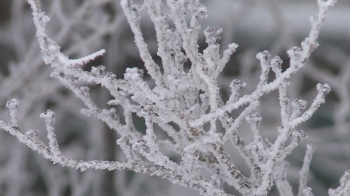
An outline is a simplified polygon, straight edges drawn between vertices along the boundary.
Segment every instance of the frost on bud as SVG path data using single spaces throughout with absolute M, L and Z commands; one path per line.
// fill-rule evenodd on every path
M 91 73 L 97 76 L 99 76 L 103 75 L 105 70 L 105 66 L 101 65 L 97 67 L 92 67 L 91 69 Z
M 210 27 L 208 27 L 204 30 L 204 34 L 206 38 L 206 43 L 208 43 L 210 45 L 214 44 L 218 44 L 218 43 L 221 39 L 220 35 L 223 31 L 222 28 L 212 27 L 208 26 Z
M 262 119 L 261 116 L 260 116 L 257 114 L 253 114 L 246 117 L 247 122 L 252 126 L 252 127 L 257 128 L 259 125 Z
M 231 55 L 235 52 L 238 46 L 238 44 L 234 43 L 230 43 L 232 44 L 229 44 L 227 49 L 224 50 L 223 55 L 219 63 L 218 62 L 218 66 L 216 70 L 216 74 L 219 74 L 223 69 L 226 65 L 230 59 Z
M 135 68 L 127 68 L 125 73 L 124 75 L 124 79 L 126 80 L 130 80 L 134 81 L 142 78 L 143 76 L 143 70 Z
M 207 16 L 207 8 L 205 6 L 201 6 L 196 10 L 197 12 L 196 18 L 197 17 L 199 19 L 203 19 L 207 18 L 208 14 Z
M 271 59 L 271 67 L 272 69 L 275 73 L 278 78 L 280 74 L 281 74 L 282 70 L 281 66 L 283 62 L 281 58 L 279 56 L 275 56 L 275 57 Z
M 12 109 L 18 109 L 16 108 L 20 105 L 20 101 L 19 101 L 15 99 L 11 99 L 10 101 L 7 101 L 6 106 L 8 108 L 11 110 Z
M 237 79 L 234 79 L 230 84 L 230 86 L 232 93 L 235 92 L 239 91 L 240 90 L 247 85 L 246 84 L 246 83 L 241 81 Z
M 41 112 L 40 117 L 44 119 L 49 119 L 54 118 L 55 115 L 54 112 L 53 112 L 50 110 L 46 111 L 48 112 L 42 113 Z
M 55 133 L 54 132 L 55 114 L 53 111 L 49 110 L 47 110 L 47 112 L 41 114 L 40 117 L 44 119 L 45 121 L 46 128 L 47 132 L 47 137 L 49 141 L 49 145 L 50 151 L 55 159 L 51 160 L 55 163 L 60 162 L 61 158 L 61 152 L 60 152 L 56 137 Z
M 290 59 L 290 68 L 297 69 L 299 69 L 307 59 L 308 58 L 302 57 L 303 53 L 303 50 L 299 47 L 297 47 L 295 46 L 286 51 Z M 305 49 L 306 53 L 311 52 L 309 53 L 313 52 L 307 47 L 303 46 L 303 49 Z M 305 51 L 304 54 L 305 56 Z
M 318 105 L 319 108 L 319 105 L 325 102 L 325 95 L 329 93 L 331 90 L 330 86 L 327 84 L 317 84 L 316 88 L 318 92 L 318 96 L 316 98 L 314 102 L 316 102 Z
M 302 49 L 305 50 L 310 50 L 312 51 L 316 49 L 319 45 L 319 43 L 314 41 L 309 37 L 307 38 L 302 42 L 301 43 Z
M 295 46 L 291 48 L 287 51 L 288 56 L 291 58 L 292 58 L 296 57 L 300 55 L 302 50 L 300 49 L 302 48 L 298 47 Z
M 262 64 L 265 65 L 269 63 L 271 59 L 271 56 L 268 51 L 265 50 L 265 51 L 257 53 L 256 58 L 261 61 Z
M 228 101 L 230 103 L 237 101 L 239 93 L 239 92 L 242 88 L 246 86 L 246 83 L 243 82 L 237 79 L 233 79 L 235 80 L 232 80 L 230 84 L 231 92 L 232 93 Z
M 327 84 L 322 84 L 324 85 L 320 84 L 317 84 L 316 88 L 318 89 L 316 90 L 320 92 L 324 94 L 322 95 L 328 94 L 331 90 L 330 86 Z
M 238 47 L 239 45 L 235 43 L 232 43 L 228 45 L 228 48 L 234 52 Z
M 266 51 L 260 52 L 256 55 L 256 58 L 260 61 L 261 69 L 260 81 L 258 85 L 258 88 L 260 88 L 267 83 L 268 78 L 268 74 L 270 69 L 271 56 L 268 51 L 264 50 Z
M 53 111 L 49 110 L 46 111 L 48 112 L 42 113 L 40 114 L 40 118 L 43 118 L 45 121 L 45 123 L 50 123 L 48 124 L 53 125 L 55 121 L 55 113 Z

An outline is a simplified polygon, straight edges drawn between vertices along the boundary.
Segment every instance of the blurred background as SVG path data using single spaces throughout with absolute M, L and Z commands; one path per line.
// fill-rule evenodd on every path
M 6 101 L 12 98 L 20 99 L 19 118 L 24 131 L 35 128 L 41 130 L 40 137 L 45 141 L 46 134 L 43 122 L 38 116 L 49 108 L 56 113 L 56 133 L 61 150 L 67 157 L 86 160 L 123 160 L 124 156 L 115 141 L 119 136 L 103 123 L 80 114 L 80 109 L 84 108 L 82 102 L 58 82 L 50 77 L 51 69 L 43 64 L 36 37 L 30 9 L 25 0 L 0 0 L 0 119 L 9 120 Z M 296 193 L 298 182 L 298 172 L 301 167 L 306 144 L 313 144 L 317 148 L 311 163 L 309 185 L 317 196 L 327 195 L 327 190 L 338 186 L 340 177 L 350 166 L 350 0 L 338 0 L 337 4 L 330 11 L 319 37 L 320 46 L 314 52 L 304 68 L 292 79 L 288 92 L 290 99 L 305 99 L 310 104 L 316 94 L 316 83 L 328 83 L 332 89 L 324 104 L 311 119 L 300 127 L 309 137 L 288 157 L 289 167 L 287 177 Z M 202 0 L 208 9 L 208 18 L 202 21 L 201 25 L 203 30 L 208 26 L 222 27 L 223 31 L 221 42 L 221 50 L 226 49 L 228 44 L 234 42 L 238 44 L 239 48 L 225 68 L 219 79 L 222 98 L 226 101 L 230 93 L 229 83 L 236 78 L 248 83 L 242 94 L 252 92 L 258 83 L 260 71 L 259 63 L 255 56 L 259 51 L 268 50 L 272 56 L 278 55 L 284 60 L 283 67 L 287 69 L 289 60 L 285 50 L 298 45 L 307 36 L 310 29 L 309 17 L 317 12 L 317 2 L 313 0 Z M 57 196 L 66 195 L 135 196 L 180 195 L 197 196 L 198 192 L 172 184 L 166 180 L 128 171 L 78 171 L 53 164 L 28 148 L 4 131 L 0 131 L 0 195 L 15 196 L 39 196 L 44 195 Z M 81 57 L 102 48 L 108 50 L 105 55 L 88 64 L 84 69 L 90 70 L 91 66 L 104 65 L 119 78 L 123 78 L 124 71 L 128 67 L 143 68 L 133 37 L 117 0 L 54 0 L 41 2 L 43 8 L 52 18 L 48 26 L 48 33 L 61 47 L 62 52 L 72 58 Z M 262 135 L 272 141 L 276 138 L 277 128 L 280 124 L 280 111 L 277 91 L 262 97 L 258 113 L 263 117 L 261 128 Z M 153 25 L 146 12 L 142 14 L 142 29 L 149 48 L 155 60 L 161 62 L 156 54 L 157 46 Z M 110 95 L 107 91 L 97 86 L 91 86 L 94 101 L 100 106 L 105 107 Z M 233 162 L 245 173 L 249 171 L 236 151 L 228 147 Z M 134 115 L 135 126 L 142 132 L 145 128 L 144 120 Z M 240 133 L 249 141 L 249 125 L 242 125 Z M 206 47 L 203 34 L 199 38 L 200 52 Z M 231 187 L 226 187 L 227 192 L 237 194 Z M 277 195 L 275 187 L 269 195 Z

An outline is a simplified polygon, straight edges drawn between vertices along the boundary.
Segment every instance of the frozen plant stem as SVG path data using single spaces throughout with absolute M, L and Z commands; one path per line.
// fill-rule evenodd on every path
M 119 135 L 117 142 L 126 156 L 127 162 L 93 160 L 89 161 L 68 159 L 61 153 L 54 131 L 55 114 L 50 110 L 40 116 L 45 122 L 49 144 L 45 145 L 39 138 L 37 130 L 22 131 L 17 115 L 18 102 L 14 99 L 7 103 L 11 118 L 10 122 L 0 121 L 0 128 L 15 136 L 29 147 L 53 162 L 83 171 L 87 169 L 128 170 L 159 176 L 177 184 L 198 190 L 201 195 L 229 196 L 222 187 L 223 182 L 232 186 L 244 196 L 267 195 L 275 181 L 280 194 L 293 195 L 289 184 L 285 179 L 285 159 L 299 143 L 308 137 L 303 131 L 296 129 L 298 125 L 308 120 L 325 100 L 325 96 L 331 90 L 327 84 L 318 84 L 316 97 L 308 108 L 304 100 L 290 100 L 287 95 L 290 78 L 305 65 L 311 54 L 318 45 L 317 40 L 320 28 L 325 19 L 328 9 L 334 5 L 334 0 L 318 0 L 319 13 L 311 18 L 311 29 L 308 37 L 302 42 L 300 47 L 293 47 L 287 51 L 290 58 L 289 67 L 283 72 L 281 68 L 282 60 L 277 56 L 273 57 L 266 51 L 258 53 L 255 57 L 260 61 L 261 69 L 260 82 L 251 94 L 240 96 L 239 91 L 246 85 L 235 78 L 230 85 L 232 94 L 225 104 L 220 96 L 217 81 L 220 73 L 239 45 L 231 43 L 221 57 L 219 41 L 222 29 L 208 26 L 204 31 L 207 47 L 201 54 L 198 50 L 199 21 L 207 17 L 206 8 L 199 0 L 167 0 L 166 4 L 170 9 L 169 14 L 163 11 L 163 0 L 145 0 L 141 6 L 136 4 L 131 0 L 122 0 L 121 5 L 135 38 L 135 42 L 148 73 L 155 82 L 155 87 L 151 88 L 143 78 L 143 70 L 128 67 L 123 79 L 117 79 L 114 73 L 106 72 L 104 66 L 93 67 L 90 71 L 85 71 L 79 67 L 105 53 L 104 49 L 79 59 L 70 59 L 60 51 L 60 46 L 47 35 L 46 26 L 50 19 L 40 8 L 38 0 L 28 0 L 33 12 L 33 19 L 44 62 L 53 69 L 51 76 L 57 79 L 82 100 L 86 107 L 82 112 L 86 115 L 94 117 L 104 122 Z M 260 98 L 274 90 L 278 90 L 281 120 L 281 126 L 277 127 L 278 137 L 273 143 L 261 137 L 259 125 L 262 117 L 255 113 L 260 103 Z M 155 27 L 158 44 L 158 52 L 164 71 L 160 72 L 160 67 L 152 58 L 140 28 L 140 12 L 146 8 Z M 110 108 L 100 108 L 93 102 L 87 85 L 100 85 L 108 90 L 113 98 L 108 101 Z M 251 170 L 251 176 L 246 176 L 234 165 L 229 154 L 223 147 L 229 140 L 239 152 Z M 300 176 L 300 186 L 298 196 L 313 194 L 306 184 L 312 149 L 308 146 Z M 238 133 L 238 128 L 246 119 L 253 133 L 253 141 L 246 144 Z M 339 188 L 329 191 L 330 195 L 343 195 L 350 192 L 348 171 L 343 177 Z M 147 129 L 145 135 L 138 132 L 134 126 L 132 118 L 133 113 L 145 119 Z M 162 148 L 173 151 L 182 157 L 178 164 L 173 161 L 163 152 Z M 157 138 L 154 130 L 155 124 L 168 135 L 168 139 Z M 117 105 L 123 108 L 125 123 L 121 122 L 115 108 Z M 243 112 L 234 120 L 229 113 L 239 108 L 244 108 Z M 188 72 L 184 72 L 184 64 L 188 59 L 192 65 Z M 202 175 L 203 170 L 209 171 L 213 180 L 208 180 Z M 219 132 L 216 124 L 218 121 L 223 125 L 224 133 Z M 268 82 L 269 73 L 277 75 L 273 81 Z M 172 20 L 176 28 L 171 28 L 167 20 Z M 176 123 L 178 131 L 168 123 Z M 209 131 L 204 125 L 208 121 L 210 125 Z M 186 21 L 186 15 L 190 15 L 190 22 Z M 286 143 L 288 139 L 292 139 L 290 143 Z

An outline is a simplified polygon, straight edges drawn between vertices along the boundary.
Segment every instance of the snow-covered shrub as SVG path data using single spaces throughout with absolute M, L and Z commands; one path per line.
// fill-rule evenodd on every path
M 50 18 L 41 10 L 39 0 L 29 0 L 33 13 L 36 32 L 44 62 L 53 69 L 51 75 L 73 92 L 84 104 L 86 108 L 81 112 L 105 123 L 118 134 L 117 142 L 125 155 L 125 160 L 110 161 L 106 160 L 78 160 L 69 158 L 60 151 L 54 130 L 55 113 L 49 110 L 39 116 L 44 119 L 49 140 L 47 145 L 39 136 L 39 130 L 33 129 L 25 132 L 20 123 L 21 118 L 17 115 L 19 103 L 16 99 L 9 100 L 6 105 L 9 109 L 11 118 L 10 122 L 0 121 L 0 128 L 15 136 L 29 147 L 51 161 L 83 171 L 88 169 L 129 170 L 165 178 L 176 184 L 195 189 L 202 195 L 231 195 L 224 190 L 223 186 L 231 186 L 243 195 L 266 195 L 275 183 L 280 195 L 293 195 L 291 187 L 285 178 L 286 158 L 307 136 L 298 126 L 309 119 L 325 100 L 325 96 L 330 90 L 329 84 L 316 84 L 317 94 L 309 106 L 304 100 L 288 98 L 287 91 L 291 78 L 303 67 L 318 44 L 317 40 L 320 29 L 328 10 L 336 2 L 332 0 L 325 1 L 318 0 L 319 12 L 311 18 L 311 29 L 308 37 L 302 42 L 300 47 L 295 46 L 287 51 L 289 58 L 289 68 L 282 69 L 282 59 L 277 56 L 272 57 L 266 50 L 255 55 L 261 64 L 259 82 L 252 92 L 243 95 L 239 93 L 246 84 L 235 78 L 229 85 L 231 92 L 227 100 L 223 100 L 218 83 L 221 72 L 239 45 L 232 43 L 220 54 L 219 40 L 222 29 L 208 26 L 203 32 L 207 46 L 202 52 L 199 51 L 198 40 L 200 29 L 199 20 L 206 18 L 206 8 L 197 0 L 167 0 L 167 12 L 161 0 L 145 0 L 141 7 L 130 0 L 122 0 L 121 5 L 135 37 L 135 42 L 146 70 L 129 67 L 121 80 L 111 72 L 107 72 L 104 66 L 92 67 L 90 72 L 81 67 L 99 56 L 103 55 L 104 49 L 79 59 L 71 59 L 61 52 L 61 46 L 48 36 L 46 25 Z M 280 125 L 274 128 L 277 137 L 272 140 L 262 137 L 263 130 L 259 125 L 263 118 L 257 112 L 261 106 L 262 97 L 273 92 L 277 92 L 279 101 L 275 105 L 280 111 Z M 161 59 L 160 65 L 153 59 L 140 28 L 140 14 L 141 10 L 147 10 L 155 27 L 158 49 L 157 54 Z M 298 195 L 312 195 L 311 189 L 306 185 L 309 167 L 313 150 L 313 146 L 308 146 L 301 171 Z M 105 108 L 94 102 L 88 87 L 97 84 L 108 90 L 111 99 L 105 101 L 110 105 Z M 346 172 L 339 187 L 329 191 L 329 195 L 347 195 L 350 191 L 350 173 Z M 230 157 L 229 148 L 236 148 L 250 170 L 248 174 L 239 170 L 233 161 L 236 157 Z M 94 27 L 97 32 L 110 28 L 108 21 L 96 17 L 88 26 Z M 246 121 L 253 136 L 249 139 L 243 138 L 238 130 Z M 135 114 L 146 123 L 145 133 L 136 128 Z M 151 78 L 152 82 L 146 82 L 144 72 Z M 123 114 L 117 113 L 118 109 L 122 110 Z M 185 64 L 191 64 L 188 69 Z M 62 23 L 70 20 L 64 19 Z M 190 18 L 189 24 L 186 17 Z

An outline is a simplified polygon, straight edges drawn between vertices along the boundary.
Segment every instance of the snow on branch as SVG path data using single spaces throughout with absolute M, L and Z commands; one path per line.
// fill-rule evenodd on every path
M 293 47 L 287 51 L 290 58 L 289 66 L 284 72 L 281 67 L 282 61 L 278 56 L 273 57 L 268 51 L 259 52 L 256 56 L 260 63 L 261 71 L 258 85 L 252 93 L 240 96 L 240 91 L 246 84 L 236 78 L 229 84 L 232 92 L 226 104 L 219 94 L 220 89 L 217 83 L 219 75 L 239 45 L 233 43 L 220 55 L 220 35 L 223 29 L 209 26 L 204 30 L 207 46 L 201 54 L 198 49 L 198 34 L 201 29 L 199 21 L 207 17 L 206 8 L 199 0 L 167 0 L 166 5 L 160 0 L 145 0 L 142 5 L 138 5 L 131 0 L 122 0 L 121 5 L 133 33 L 136 45 L 148 74 L 155 82 L 155 86 L 151 88 L 144 79 L 144 71 L 136 68 L 128 68 L 123 79 L 117 79 L 116 75 L 106 71 L 104 66 L 93 67 L 90 71 L 82 70 L 81 66 L 103 54 L 104 49 L 78 59 L 70 59 L 60 51 L 60 46 L 46 34 L 46 24 L 50 18 L 40 9 L 39 0 L 28 0 L 33 12 L 33 18 L 44 63 L 54 68 L 51 76 L 59 80 L 85 104 L 86 108 L 81 112 L 101 120 L 119 134 L 117 142 L 126 156 L 126 162 L 95 160 L 91 161 L 75 160 L 65 157 L 60 150 L 55 134 L 55 113 L 49 110 L 39 116 L 44 119 L 49 141 L 47 145 L 39 139 L 37 129 L 24 132 L 21 128 L 17 115 L 18 101 L 13 99 L 7 103 L 11 119 L 10 123 L 0 120 L 0 127 L 34 150 L 53 162 L 83 171 L 87 169 L 130 170 L 166 178 L 172 182 L 198 190 L 201 195 L 229 196 L 221 186 L 224 182 L 233 187 L 243 195 L 267 195 L 275 182 L 281 195 L 293 195 L 290 186 L 285 178 L 286 168 L 285 158 L 308 136 L 296 127 L 310 118 L 325 100 L 325 96 L 331 90 L 327 84 L 317 84 L 318 93 L 310 106 L 304 100 L 290 100 L 287 95 L 290 78 L 303 67 L 313 51 L 318 45 L 317 40 L 320 29 L 329 8 L 335 4 L 334 0 L 318 0 L 319 12 L 311 18 L 311 29 L 308 37 L 302 42 L 300 47 Z M 278 91 L 281 120 L 280 126 L 275 128 L 278 135 L 275 141 L 269 141 L 260 134 L 264 131 L 258 126 L 263 118 L 256 111 L 260 104 L 260 98 L 274 90 Z M 161 66 L 156 63 L 148 49 L 141 30 L 140 11 L 147 10 L 155 27 L 158 46 L 157 54 L 161 59 Z M 88 85 L 99 85 L 107 89 L 113 98 L 108 101 L 109 108 L 100 108 L 92 101 Z M 312 195 L 311 190 L 306 185 L 309 164 L 311 160 L 312 148 L 308 146 L 300 176 L 300 186 L 298 195 Z M 238 151 L 250 169 L 252 175 L 248 176 L 239 170 L 223 146 L 230 142 Z M 349 192 L 349 171 L 342 178 L 340 187 L 329 191 L 330 195 L 343 195 Z M 254 138 L 247 144 L 238 133 L 241 124 L 246 121 L 249 125 Z M 142 133 L 136 129 L 132 117 L 135 114 L 145 120 L 146 132 Z M 180 162 L 173 161 L 164 153 L 163 148 L 176 152 L 181 158 Z M 167 135 L 168 139 L 162 139 L 155 134 L 154 126 L 160 127 Z M 244 109 L 236 118 L 232 118 L 231 112 L 238 109 Z M 186 72 L 183 65 L 188 59 L 192 65 Z M 117 114 L 115 106 L 123 107 L 124 114 Z M 208 171 L 211 175 L 209 180 L 204 177 L 203 171 Z M 219 132 L 217 125 L 219 121 L 225 132 Z M 269 82 L 269 74 L 274 74 L 275 78 Z M 168 12 L 164 12 L 164 6 L 170 8 Z M 169 24 L 170 19 L 175 27 L 171 28 Z M 120 121 L 120 115 L 124 117 L 124 121 Z M 191 16 L 188 22 L 185 16 Z M 171 123 L 176 124 L 177 130 Z
M 298 196 L 301 196 L 306 195 L 304 196 L 312 195 L 311 188 L 306 186 L 307 184 L 308 174 L 313 152 L 315 151 L 315 147 L 314 147 L 311 145 L 307 145 L 307 148 L 303 162 L 303 164 L 302 168 L 299 173 L 300 179 L 299 178 L 299 183 Z

